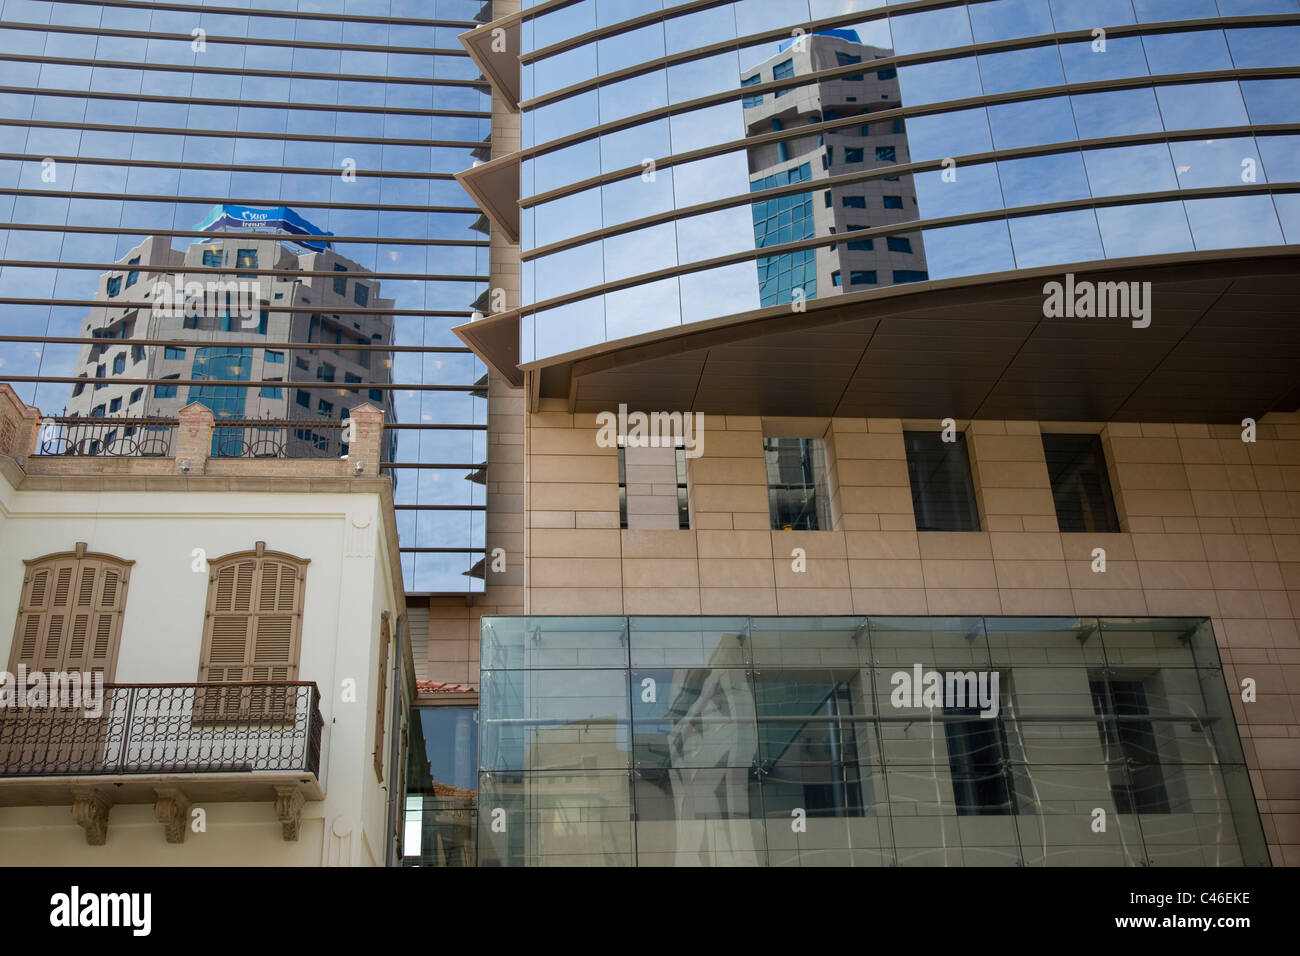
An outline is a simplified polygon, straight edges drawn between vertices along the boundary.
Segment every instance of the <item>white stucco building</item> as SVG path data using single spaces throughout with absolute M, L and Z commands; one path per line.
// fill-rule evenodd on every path
M 377 474 L 383 414 L 366 404 L 353 410 L 356 434 L 346 459 L 208 459 L 213 414 L 197 404 L 183 409 L 164 455 L 153 457 L 32 456 L 40 415 L 0 385 L 0 616 L 18 623 L 0 636 L 0 661 L 9 669 L 102 673 L 105 684 L 102 713 L 16 706 L 0 708 L 0 865 L 384 865 L 394 828 L 388 792 L 403 770 L 393 720 L 412 682 L 390 480 Z

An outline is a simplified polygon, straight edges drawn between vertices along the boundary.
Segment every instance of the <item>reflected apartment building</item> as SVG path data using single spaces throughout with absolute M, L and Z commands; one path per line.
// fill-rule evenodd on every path
M 101 276 L 84 334 L 100 341 L 82 347 L 75 384 L 66 410 L 69 416 L 171 417 L 192 401 L 209 407 L 218 419 L 300 421 L 304 427 L 287 432 L 287 441 L 306 443 L 322 455 L 344 451 L 328 432 L 311 433 L 310 424 L 344 421 L 350 408 L 365 401 L 385 412 L 387 422 L 396 423 L 392 390 L 378 387 L 392 383 L 391 356 L 394 300 L 381 297 L 381 278 L 329 249 L 328 239 L 300 239 L 271 235 L 250 231 L 245 238 L 200 239 L 179 252 L 166 237 L 149 237 L 120 260 L 120 268 Z M 217 437 L 231 446 L 223 453 L 236 455 L 259 440 L 255 431 L 226 428 Z M 319 237 L 320 231 L 288 210 L 270 211 L 301 223 Z M 116 384 L 116 377 L 155 380 L 158 385 Z M 390 431 L 386 458 L 396 451 L 396 432 Z M 209 218 L 221 222 L 228 207 L 217 207 Z M 233 384 L 242 381 L 261 382 L 256 387 Z M 204 386 L 206 379 L 227 384 Z M 237 272 L 261 269 L 263 274 Z
M 814 84 L 757 95 L 742 99 L 746 136 L 752 138 L 771 132 L 804 129 L 804 133 L 749 148 L 751 191 L 769 191 L 787 184 L 809 183 L 809 192 L 781 193 L 753 205 L 756 247 L 811 238 L 844 235 L 845 241 L 758 260 L 761 305 L 766 306 L 791 301 L 797 288 L 804 299 L 834 295 L 843 290 L 858 291 L 880 284 L 881 273 L 894 283 L 928 279 L 921 236 L 916 229 L 876 238 L 851 238 L 851 233 L 893 221 L 906 224 L 916 218 L 906 210 L 917 202 L 911 174 L 853 181 L 852 173 L 910 162 L 901 118 L 872 123 L 871 113 L 894 108 L 901 101 L 895 66 L 839 76 Z M 864 45 L 854 30 L 830 30 L 785 41 L 777 53 L 741 79 L 742 87 L 810 73 L 889 57 L 892 50 Z M 823 131 L 823 122 L 858 116 L 862 123 Z
M 463 845 L 433 856 L 422 839 L 441 769 L 407 779 L 405 863 L 478 865 L 1215 866 L 1300 865 L 1296 596 L 1294 482 L 1300 465 L 1300 353 L 1286 331 L 1296 318 L 1300 4 L 1290 0 L 980 0 L 889 5 L 865 0 L 735 0 L 678 6 L 578 0 L 493 6 L 493 20 L 460 38 L 494 89 L 492 158 L 459 176 L 494 228 L 491 284 L 507 304 L 455 329 L 512 395 L 491 407 L 492 430 L 523 446 L 494 469 L 503 491 L 487 508 L 503 557 L 472 606 L 431 599 L 420 707 L 477 710 L 478 793 L 456 797 Z M 696 430 L 644 448 L 630 422 L 689 414 Z M 1052 284 L 1110 295 L 1115 308 L 1048 309 Z M 929 676 L 985 681 L 981 698 L 921 694 Z M 430 723 L 422 745 L 432 755 L 455 747 Z

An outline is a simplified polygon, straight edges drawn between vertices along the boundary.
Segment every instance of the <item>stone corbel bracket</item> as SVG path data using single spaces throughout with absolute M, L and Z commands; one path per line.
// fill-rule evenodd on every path
M 275 812 L 277 817 L 281 822 L 283 839 L 289 842 L 297 842 L 299 835 L 302 809 L 305 803 L 305 799 L 299 788 L 292 786 L 276 786 Z
M 87 844 L 93 846 L 103 846 L 106 841 L 108 819 L 112 806 L 112 800 L 106 793 L 93 787 L 73 787 L 73 802 L 71 810 L 74 819 L 85 831 Z
M 191 802 L 180 788 L 153 788 L 157 799 L 154 806 L 155 819 L 163 824 L 167 843 L 180 844 L 184 842 L 186 834 Z

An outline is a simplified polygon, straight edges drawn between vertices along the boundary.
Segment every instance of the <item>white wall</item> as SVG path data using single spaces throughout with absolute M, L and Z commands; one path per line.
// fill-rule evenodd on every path
M 197 680 L 209 574 L 194 570 L 194 549 L 203 549 L 209 559 L 252 548 L 261 539 L 269 549 L 308 559 L 298 679 L 319 685 L 323 722 L 321 780 L 326 800 L 305 804 L 299 842 L 284 842 L 271 802 L 207 804 L 207 833 L 188 832 L 184 844 L 167 844 L 149 805 L 119 805 L 110 813 L 106 846 L 90 847 L 67 807 L 0 807 L 0 864 L 128 864 L 383 864 L 386 790 L 379 785 L 372 764 L 380 612 L 389 610 L 393 627 L 405 608 L 400 582 L 392 576 L 379 493 L 293 493 L 169 490 L 138 492 L 13 490 L 0 478 L 0 668 L 8 663 L 23 576 L 23 560 L 72 549 L 83 540 L 90 550 L 133 560 L 115 681 L 119 683 L 189 683 Z M 355 680 L 355 702 L 343 701 L 344 680 Z M 389 687 L 388 707 L 398 695 Z

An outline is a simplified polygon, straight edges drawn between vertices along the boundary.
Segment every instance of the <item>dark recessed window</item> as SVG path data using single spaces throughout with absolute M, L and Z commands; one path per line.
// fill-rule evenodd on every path
M 346 295 L 347 278 L 336 276 L 332 280 L 334 293 L 341 296 Z M 336 264 L 333 266 L 334 272 L 347 273 L 346 267 Z
M 621 439 L 617 451 L 618 485 L 619 493 L 620 529 L 628 529 L 628 506 L 627 483 L 626 449 Z
M 883 200 L 883 204 L 885 209 L 903 209 L 903 201 L 901 196 L 884 195 Z
M 323 416 L 332 417 L 334 410 L 333 403 L 320 399 L 318 402 L 317 410 L 319 414 Z
M 877 71 L 877 76 L 878 80 L 891 80 L 897 78 L 897 71 L 895 67 L 890 67 Z
M 864 161 L 864 148 L 845 147 L 845 163 L 860 163 Z
M 186 355 L 186 349 L 170 346 L 164 346 L 164 359 L 170 360 L 179 359 L 184 359 Z
M 842 51 L 836 51 L 837 65 L 843 66 L 861 63 L 862 59 L 860 55 L 849 54 Z M 864 78 L 864 74 L 858 73 L 839 77 L 841 80 L 861 82 Z
M 285 360 L 284 353 L 279 351 L 267 350 L 265 353 L 265 361 L 268 363 L 279 364 L 283 364 Z
M 675 449 L 675 459 L 677 483 L 677 499 L 679 526 L 679 530 L 688 530 L 690 526 L 689 505 L 688 469 L 685 446 L 679 444 Z
M 1120 528 L 1111 488 L 1100 436 L 1093 434 L 1042 434 L 1043 445 L 1060 531 L 1065 532 L 1119 532 Z
M 924 270 L 893 270 L 893 283 L 898 284 L 926 281 L 928 280 L 928 272 Z
M 771 525 L 774 530 L 831 530 L 826 472 L 825 446 L 822 439 L 766 437 L 764 441 Z
M 1009 752 L 1003 720 L 999 717 L 983 717 L 978 707 L 945 707 L 943 711 L 945 718 L 944 724 L 956 814 L 960 816 L 973 815 L 1000 815 L 1016 813 L 1016 807 L 1006 768 Z
M 158 385 L 154 387 L 155 398 L 174 398 L 177 394 L 177 385 Z M 179 375 L 172 375 L 164 376 L 165 379 L 179 379 Z
M 256 249 L 238 249 L 237 256 L 236 268 L 246 268 L 253 269 L 257 268 L 258 262 L 257 253 Z
M 831 278 L 832 286 L 837 287 L 841 287 L 842 283 L 841 275 L 840 271 L 836 270 L 831 273 Z
M 876 148 L 876 157 L 877 161 L 896 162 L 896 148 L 893 146 L 881 146 Z
M 109 405 L 109 412 L 119 412 L 122 406 L 122 398 L 118 397 L 110 400 Z
M 143 395 L 143 388 L 137 388 L 131 392 L 128 404 L 134 404 L 141 400 Z
M 354 302 L 358 305 L 363 307 L 368 304 L 369 287 L 359 282 L 354 285 Z
M 795 77 L 793 60 L 791 59 L 775 65 L 773 69 L 773 79 L 778 80 Z M 784 89 L 776 91 L 774 95 L 779 98 L 792 91 L 792 88 L 788 87 Z
M 742 103 L 743 108 L 748 109 L 761 105 L 764 97 L 760 96 L 747 97 L 743 98 Z M 761 74 L 756 74 L 741 81 L 741 86 L 745 87 L 759 84 L 762 80 Z
M 121 276 L 114 276 L 107 279 L 107 297 L 116 297 L 120 292 L 122 280 Z
M 131 270 L 126 277 L 125 287 L 129 288 L 137 282 L 139 275 L 139 270 Z M 138 265 L 140 262 L 140 257 L 137 256 L 129 260 L 129 265 Z
M 850 273 L 850 285 L 873 285 L 877 284 L 877 272 L 874 270 L 852 270 Z
M 855 196 L 847 195 L 842 197 L 842 207 L 847 208 L 851 208 L 866 209 L 866 201 L 865 196 Z
M 1141 679 L 1105 679 L 1105 675 L 1090 673 L 1090 689 L 1104 756 L 1109 767 L 1112 795 L 1117 813 L 1171 813 L 1171 808 L 1163 772 L 1155 728 L 1151 720 L 1146 688 Z
M 295 400 L 296 404 L 305 408 L 310 408 L 310 397 L 309 393 L 300 389 L 296 391 Z
M 371 401 L 379 402 L 383 402 L 383 395 L 382 390 L 376 389 L 368 389 L 368 396 Z
M 120 374 L 125 371 L 126 363 L 126 353 L 119 353 L 113 358 L 112 367 L 113 374 Z
M 220 249 L 214 250 L 205 250 L 202 254 L 202 266 L 212 268 L 218 268 L 222 266 L 223 257 Z
M 904 439 L 917 531 L 978 531 L 980 527 L 977 507 L 964 434 L 957 433 L 953 442 L 943 441 L 943 433 L 936 431 L 904 432 Z
M 851 240 L 846 244 L 849 251 L 871 251 L 873 248 L 873 241 L 870 237 L 866 239 Z M 859 231 L 868 227 L 858 224 L 850 224 L 846 226 L 846 231 Z
M 886 241 L 888 250 L 894 252 L 910 253 L 913 251 L 910 239 L 903 237 L 887 237 Z

